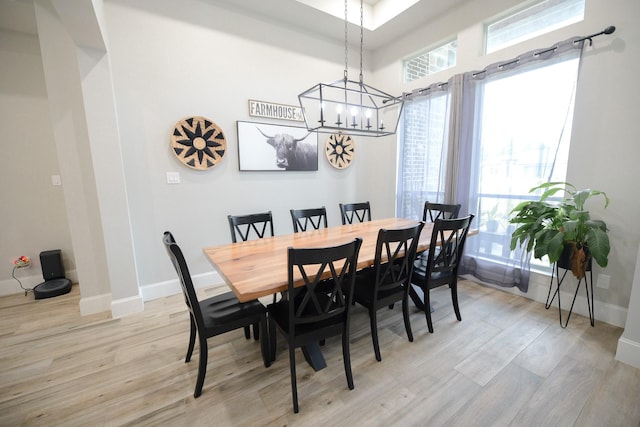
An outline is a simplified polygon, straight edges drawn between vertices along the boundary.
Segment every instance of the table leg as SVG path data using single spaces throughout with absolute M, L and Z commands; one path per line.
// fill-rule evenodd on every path
M 411 285 L 409 291 L 409 295 L 412 300 L 416 306 L 419 310 L 424 311 L 425 309 L 424 296 L 419 294 L 422 294 L 423 292 L 421 288 L 414 286 L 416 285 Z M 433 306 L 430 304 L 430 312 L 434 312 Z
M 323 369 L 327 366 L 324 358 L 321 351 L 319 343 L 313 343 L 302 346 L 303 355 L 308 364 L 316 371 Z

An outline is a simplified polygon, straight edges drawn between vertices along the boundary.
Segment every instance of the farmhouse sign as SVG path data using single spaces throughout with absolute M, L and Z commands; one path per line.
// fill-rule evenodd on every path
M 297 121 L 304 121 L 304 120 L 301 108 L 298 106 L 279 104 L 253 100 L 249 100 L 249 115 L 251 116 L 269 118 L 286 120 Z

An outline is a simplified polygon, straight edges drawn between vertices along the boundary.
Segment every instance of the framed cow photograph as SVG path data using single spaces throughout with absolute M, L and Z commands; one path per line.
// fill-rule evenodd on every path
M 310 132 L 306 128 L 251 122 L 237 121 L 239 160 L 239 171 L 318 171 L 318 145 L 316 132 Z

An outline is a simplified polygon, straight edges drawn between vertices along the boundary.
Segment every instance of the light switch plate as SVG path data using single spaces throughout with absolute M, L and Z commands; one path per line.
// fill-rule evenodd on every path
M 53 186 L 61 186 L 62 184 L 60 175 L 52 175 L 51 178 L 51 182 Z

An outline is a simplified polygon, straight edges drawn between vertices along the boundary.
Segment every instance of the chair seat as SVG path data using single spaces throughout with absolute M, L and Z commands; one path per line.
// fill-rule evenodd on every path
M 296 337 L 299 342 L 304 342 L 303 336 L 310 334 L 312 337 L 311 340 L 316 340 L 313 336 L 324 335 L 324 332 L 328 329 L 336 328 L 336 333 L 339 333 L 343 327 L 343 319 L 334 317 L 308 325 L 302 324 L 296 324 Z M 270 319 L 275 321 L 281 329 L 283 331 L 287 334 L 289 333 L 288 311 L 289 307 L 287 299 L 283 299 L 274 304 L 268 306 Z M 304 310 L 305 314 L 311 310 Z
M 437 272 L 431 273 L 428 283 L 430 288 L 434 288 L 442 285 L 451 283 L 454 280 L 455 276 L 451 271 L 443 271 L 441 272 Z M 414 264 L 414 268 L 412 276 L 413 280 L 412 281 L 413 283 L 422 287 L 427 283 L 426 274 L 427 276 L 427 263 L 420 260 Z
M 375 279 L 375 271 L 372 269 L 363 274 L 358 273 L 356 276 L 356 283 L 354 291 L 354 300 L 363 305 L 369 307 L 373 302 L 373 293 L 371 289 L 374 285 Z M 383 290 L 379 290 L 377 300 L 381 305 L 385 305 L 387 299 L 391 299 L 394 302 L 402 299 L 402 295 L 404 294 L 404 286 L 399 286 L 392 289 Z
M 266 309 L 258 300 L 254 300 L 243 303 L 238 300 L 231 291 L 202 300 L 199 303 L 203 315 L 205 326 L 208 328 L 230 323 L 250 317 L 254 316 L 259 316 L 265 313 Z

